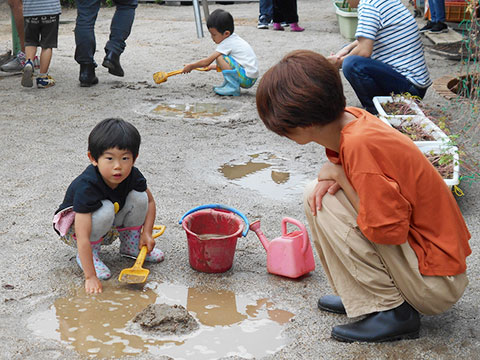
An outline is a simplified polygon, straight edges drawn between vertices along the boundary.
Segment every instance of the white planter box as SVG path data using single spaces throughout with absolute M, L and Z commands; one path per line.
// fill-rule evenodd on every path
M 421 116 L 426 117 L 422 110 L 418 106 L 413 100 L 404 98 L 400 96 L 394 98 L 390 96 L 378 96 L 373 98 L 374 105 L 378 112 L 379 116 L 383 116 L 385 117 L 390 116 L 407 117 L 411 117 L 413 114 L 407 115 L 397 115 L 387 114 L 382 106 L 382 104 L 390 102 L 402 102 L 409 106 L 411 110 L 415 112 L 415 114 Z
M 459 171 L 460 167 L 459 160 L 458 148 L 454 146 L 446 146 L 431 144 L 424 144 L 417 147 L 425 154 L 426 154 L 432 151 L 436 153 L 448 153 L 453 155 L 453 174 L 451 178 L 444 178 L 445 183 L 451 188 L 451 187 L 459 184 Z
M 426 133 L 430 134 L 435 140 L 416 140 L 412 139 L 417 146 L 421 144 L 428 144 L 445 146 L 449 146 L 450 139 L 437 125 L 427 118 L 423 116 L 418 115 L 414 116 L 410 115 L 408 116 L 378 116 L 381 120 L 387 123 L 391 126 L 399 126 L 403 123 L 408 122 L 417 123 L 424 129 Z

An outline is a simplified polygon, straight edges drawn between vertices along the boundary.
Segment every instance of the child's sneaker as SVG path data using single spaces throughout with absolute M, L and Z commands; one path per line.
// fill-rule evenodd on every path
M 45 75 L 37 77 L 36 81 L 37 85 L 37 88 L 47 88 L 55 85 L 55 81 L 51 76 L 47 75 Z
M 36 69 L 40 69 L 40 61 L 38 57 L 39 56 L 35 56 L 33 62 L 34 68 Z
M 283 26 L 279 23 L 273 23 L 273 30 L 278 31 L 284 31 L 284 30 Z
M 33 85 L 33 78 L 34 66 L 31 60 L 28 60 L 25 64 L 23 71 L 21 82 L 22 87 L 32 87 Z

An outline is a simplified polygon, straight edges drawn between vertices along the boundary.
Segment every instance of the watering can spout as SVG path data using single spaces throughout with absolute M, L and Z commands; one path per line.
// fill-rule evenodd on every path
M 269 242 L 265 235 L 263 233 L 260 228 L 260 220 L 258 220 L 250 224 L 250 230 L 254 231 L 257 235 L 262 244 L 266 251 L 268 251 L 269 246 Z

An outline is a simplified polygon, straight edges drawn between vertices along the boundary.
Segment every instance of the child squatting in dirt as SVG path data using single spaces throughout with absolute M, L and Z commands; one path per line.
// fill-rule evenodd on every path
M 321 297 L 318 303 L 320 309 L 353 317 L 367 315 L 359 321 L 333 327 L 331 336 L 341 341 L 379 342 L 418 337 L 420 328 L 420 313 L 430 315 L 442 313 L 458 301 L 467 286 L 466 258 L 471 252 L 468 242 L 470 235 L 458 206 L 450 190 L 442 178 L 420 150 L 408 137 L 393 129 L 365 110 L 346 106 L 341 79 L 337 69 L 322 55 L 306 50 L 298 50 L 288 54 L 262 77 L 256 95 L 258 113 L 267 128 L 302 145 L 313 142 L 325 147 L 328 160 L 321 168 L 317 178 L 305 190 L 304 205 L 313 240 L 331 288 L 335 294 Z
M 145 261 L 160 262 L 165 258 L 163 252 L 156 248 L 152 233 L 156 212 L 155 201 L 142 174 L 134 165 L 138 156 L 141 139 L 139 132 L 132 124 L 121 119 L 109 118 L 98 123 L 91 132 L 88 139 L 88 157 L 91 163 L 69 186 L 64 199 L 53 217 L 54 228 L 64 242 L 78 248 L 77 262 L 84 272 L 85 278 L 85 288 L 87 293 L 102 293 L 102 285 L 100 281 L 111 277 L 111 272 L 98 256 L 101 245 L 109 245 L 118 237 L 120 238 L 120 255 L 136 258 L 142 246 L 147 245 L 148 252 Z
M 222 85 L 213 88 L 214 92 L 219 95 L 228 96 L 240 96 L 240 87 L 247 89 L 254 85 L 259 75 L 257 58 L 251 46 L 243 39 L 234 32 L 234 21 L 232 15 L 228 12 L 221 9 L 217 9 L 210 14 L 207 21 L 207 27 L 211 35 L 213 41 L 218 45 L 213 53 L 208 57 L 184 66 L 183 73 L 190 73 L 194 68 L 207 67 L 211 70 L 217 69 L 221 70 L 225 80 Z M 212 64 L 215 60 L 217 62 Z

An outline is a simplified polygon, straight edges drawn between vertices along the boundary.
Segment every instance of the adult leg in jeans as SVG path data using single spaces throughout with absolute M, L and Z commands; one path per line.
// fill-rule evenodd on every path
M 365 109 L 373 114 L 378 114 L 373 102 L 373 96 L 388 96 L 392 93 L 399 94 L 407 92 L 422 99 L 427 89 L 420 89 L 415 86 L 404 76 L 396 71 L 388 65 L 377 60 L 356 55 L 352 55 L 345 58 L 342 65 L 342 70 L 344 75 L 351 85 L 360 101 Z
M 272 20 L 273 12 L 273 0 L 260 0 L 259 3 L 259 20 L 262 20 L 268 23 Z
M 432 0 L 428 2 L 430 3 L 429 4 L 431 16 L 431 21 L 434 23 L 440 22 L 444 22 L 445 20 L 445 7 L 444 0 Z
M 94 64 L 94 55 L 96 48 L 96 42 L 94 30 L 96 20 L 100 6 L 100 0 L 76 0 L 77 8 L 77 15 L 75 31 L 75 41 L 76 45 L 75 56 L 75 60 L 80 64 Z
M 138 0 L 114 0 L 116 6 L 116 10 L 111 23 L 109 40 L 105 47 L 105 52 L 111 51 L 118 55 L 122 54 L 126 46 L 126 40 L 130 34 L 135 15 L 135 10 L 138 4 Z

